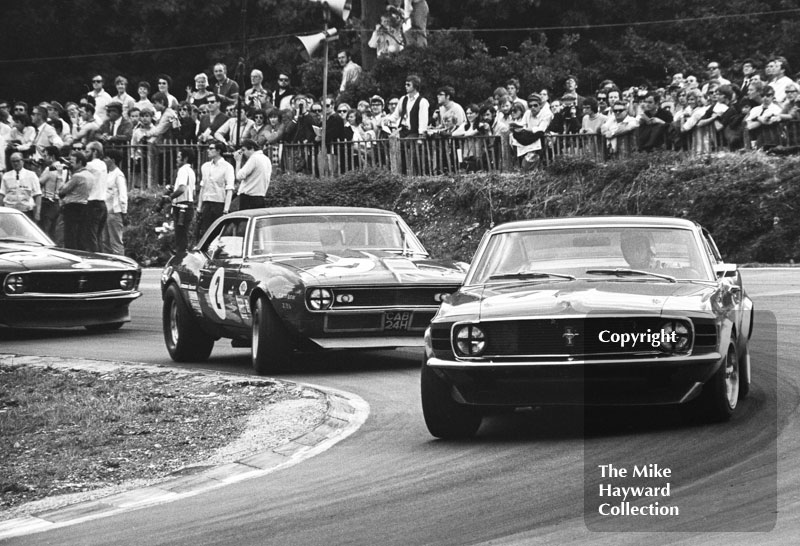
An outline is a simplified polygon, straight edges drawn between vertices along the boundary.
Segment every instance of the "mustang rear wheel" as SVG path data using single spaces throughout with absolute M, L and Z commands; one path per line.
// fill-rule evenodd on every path
M 739 394 L 740 379 L 739 372 L 739 361 L 735 345 L 735 340 L 731 340 L 724 361 L 712 378 L 704 385 L 702 396 L 708 418 L 714 421 L 726 421 L 730 419 L 737 405 Z
M 165 343 L 171 358 L 176 362 L 203 361 L 207 359 L 212 351 L 215 339 L 202 330 L 183 302 L 178 288 L 173 284 L 168 287 L 165 294 L 162 312 L 162 321 Z
M 421 394 L 423 414 L 428 430 L 433 436 L 443 439 L 462 439 L 474 436 L 480 426 L 482 419 L 481 413 L 470 407 L 459 403 L 452 399 L 450 386 L 429 367 L 423 359 L 421 375 Z
M 255 300 L 253 311 L 253 317 L 251 355 L 253 368 L 260 375 L 265 375 L 285 368 L 288 364 L 292 346 L 285 327 L 266 297 L 262 295 Z

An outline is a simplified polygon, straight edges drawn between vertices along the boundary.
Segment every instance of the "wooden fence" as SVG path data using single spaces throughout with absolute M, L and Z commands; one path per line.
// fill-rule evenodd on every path
M 480 171 L 503 172 L 518 170 L 524 166 L 514 147 L 510 146 L 507 136 L 477 136 L 471 137 L 385 139 L 355 142 L 337 142 L 328 147 L 326 159 L 321 156 L 319 143 L 307 144 L 283 143 L 266 147 L 265 152 L 271 159 L 276 172 L 301 173 L 319 177 L 324 170 L 330 176 L 338 176 L 350 171 L 362 169 L 384 169 L 396 174 L 423 175 L 455 174 Z M 208 159 L 205 144 L 170 142 L 157 145 L 135 146 L 116 146 L 124 155 L 122 167 L 131 188 L 149 188 L 173 183 L 178 166 L 177 161 L 178 152 L 187 146 L 195 151 L 195 172 Z M 633 131 L 611 141 L 598 134 L 551 134 L 546 136 L 537 154 L 539 163 L 546 165 L 563 156 L 585 156 L 599 161 L 625 158 L 638 151 L 637 132 Z M 789 121 L 762 128 L 752 134 L 744 133 L 740 147 L 749 148 L 800 147 L 800 121 Z M 679 144 L 672 143 L 668 146 L 696 156 L 730 148 L 730 144 L 724 136 L 710 125 L 696 128 L 682 138 Z

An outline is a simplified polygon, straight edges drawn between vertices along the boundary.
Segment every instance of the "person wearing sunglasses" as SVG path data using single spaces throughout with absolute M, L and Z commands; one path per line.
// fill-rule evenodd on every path
M 612 153 L 617 153 L 619 149 L 619 137 L 626 135 L 634 131 L 638 128 L 638 120 L 628 114 L 628 106 L 626 102 L 622 101 L 616 101 L 611 108 L 611 115 L 601 128 L 601 132 L 608 141 L 609 148 Z
M 213 139 L 215 133 L 228 119 L 227 115 L 220 111 L 220 103 L 218 98 L 213 94 L 207 98 L 206 103 L 208 110 L 208 114 L 200 118 L 199 136 L 198 140 L 203 143 Z
M 277 88 L 271 93 L 272 104 L 281 110 L 292 109 L 294 96 L 298 93 L 290 86 L 290 76 L 286 73 L 280 73 L 277 80 Z
M 104 89 L 104 80 L 102 76 L 98 74 L 92 78 L 92 90 L 87 95 L 94 97 L 96 116 L 100 123 L 104 122 L 106 118 L 106 105 L 111 102 L 112 98 Z

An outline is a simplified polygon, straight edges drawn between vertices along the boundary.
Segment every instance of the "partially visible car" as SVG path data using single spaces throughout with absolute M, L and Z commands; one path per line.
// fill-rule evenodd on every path
M 294 350 L 367 349 L 422 346 L 424 332 L 445 296 L 458 290 L 466 271 L 466 264 L 432 259 L 410 228 L 394 212 L 369 208 L 331 207 L 286 207 L 236 211 L 217 220 L 192 250 L 172 257 L 162 273 L 164 339 L 171 358 L 177 361 L 202 361 L 208 358 L 217 339 L 230 338 L 234 346 L 251 348 L 252 367 L 261 375 L 287 368 Z
M 140 265 L 126 257 L 57 248 L 54 243 L 36 224 L 20 211 L 0 206 L 0 326 L 18 328 L 46 328 L 83 327 L 92 330 L 116 330 L 130 320 L 129 304 L 141 295 L 138 289 L 141 273 Z
M 710 420 L 727 420 L 750 389 L 751 372 L 748 344 L 753 328 L 753 303 L 746 293 L 737 266 L 724 263 L 709 232 L 696 223 L 682 219 L 651 217 L 597 217 L 520 221 L 497 226 L 485 234 L 461 290 L 446 299 L 426 333 L 425 353 L 421 373 L 421 394 L 424 417 L 431 435 L 442 438 L 464 438 L 476 434 L 485 413 L 502 409 L 551 405 L 622 406 L 685 404 L 692 402 Z

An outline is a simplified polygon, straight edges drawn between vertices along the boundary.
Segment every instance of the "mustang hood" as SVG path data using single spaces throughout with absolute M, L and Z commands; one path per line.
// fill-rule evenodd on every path
M 1 244 L 0 249 L 0 269 L 6 269 L 10 268 L 18 271 L 50 269 L 87 269 L 100 268 L 107 269 L 111 267 L 129 268 L 135 265 L 127 259 L 108 255 L 98 255 L 90 253 L 62 249 L 50 247 L 41 247 L 22 244 Z
M 710 309 L 712 296 L 716 291 L 715 285 L 684 282 L 671 283 L 632 281 L 577 281 L 534 283 L 508 283 L 486 286 L 481 289 L 472 288 L 464 294 L 460 293 L 451 299 L 452 307 L 448 310 L 454 314 L 463 314 L 466 309 L 459 309 L 460 305 L 470 307 L 467 313 L 479 316 L 481 320 L 519 316 L 543 316 L 584 314 L 610 312 L 616 314 L 628 312 L 635 314 L 660 314 L 665 311 L 704 311 Z
M 379 284 L 421 283 L 461 284 L 466 273 L 451 262 L 416 257 L 404 257 L 386 252 L 371 252 L 356 250 L 344 250 L 333 253 L 316 252 L 313 256 L 295 257 L 275 261 L 296 270 L 305 281 L 326 285 Z

